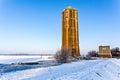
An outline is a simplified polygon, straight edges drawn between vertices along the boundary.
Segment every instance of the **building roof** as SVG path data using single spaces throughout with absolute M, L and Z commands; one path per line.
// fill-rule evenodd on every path
M 77 9 L 72 7 L 73 6 L 69 6 L 62 11 L 64 11 L 68 9 L 72 9 L 77 11 Z
M 69 6 L 65 9 L 74 9 L 77 10 L 71 6 Z

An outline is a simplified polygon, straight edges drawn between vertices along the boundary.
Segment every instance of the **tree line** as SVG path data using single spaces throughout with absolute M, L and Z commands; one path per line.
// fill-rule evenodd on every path
M 112 57 L 120 57 L 120 48 L 118 47 L 114 47 L 116 48 L 112 48 L 111 51 Z M 86 56 L 89 57 L 99 57 L 98 52 L 99 51 L 92 50 L 91 52 L 90 50 Z
M 66 63 L 74 61 L 78 58 L 81 59 L 81 58 L 84 59 L 89 60 L 93 58 L 91 57 L 99 57 L 99 55 L 98 51 L 93 50 L 89 51 L 87 55 L 86 56 L 82 56 L 78 57 L 72 55 L 75 54 L 71 51 L 73 50 L 67 49 L 60 49 L 62 50 L 58 50 L 54 56 L 54 58 L 55 58 L 57 62 L 61 64 L 62 63 Z M 120 58 L 120 51 L 119 47 L 115 47 L 117 48 L 112 48 L 111 51 L 112 57 L 116 58 Z

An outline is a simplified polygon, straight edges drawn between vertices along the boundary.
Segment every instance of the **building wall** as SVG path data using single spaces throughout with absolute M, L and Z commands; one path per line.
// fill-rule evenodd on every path
M 110 57 L 111 58 L 112 57 L 111 53 L 110 46 L 99 46 L 99 56 L 102 57 Z

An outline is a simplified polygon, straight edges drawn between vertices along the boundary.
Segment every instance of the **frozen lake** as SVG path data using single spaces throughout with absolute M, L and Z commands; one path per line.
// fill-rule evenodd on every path
M 28 69 L 32 69 L 44 67 L 52 66 L 56 65 L 56 63 L 54 59 L 50 59 L 51 56 L 33 56 L 27 55 L 29 56 L 22 56 L 24 55 L 20 56 L 19 55 L 15 56 L 12 55 L 11 57 L 11 55 L 7 56 L 9 55 L 5 56 L 0 56 L 0 74 L 10 72 L 19 71 Z
M 49 57 L 51 56 L 29 56 L 31 55 L 27 56 L 23 56 L 19 55 L 21 56 L 16 55 L 18 56 L 15 56 L 11 55 L 13 56 L 6 55 L 4 56 L 0 56 L 0 64 L 9 64 L 13 63 L 26 62 L 34 62 L 42 60 L 49 60 Z

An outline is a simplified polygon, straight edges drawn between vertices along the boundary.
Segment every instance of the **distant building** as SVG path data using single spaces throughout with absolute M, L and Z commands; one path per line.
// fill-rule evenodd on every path
M 112 56 L 110 48 L 110 46 L 99 46 L 99 56 L 105 58 L 111 58 Z
M 79 43 L 78 27 L 78 11 L 74 8 L 71 6 L 67 7 L 62 13 L 62 49 L 69 49 L 73 51 L 71 52 L 75 53 L 72 55 L 76 56 L 80 56 Z

